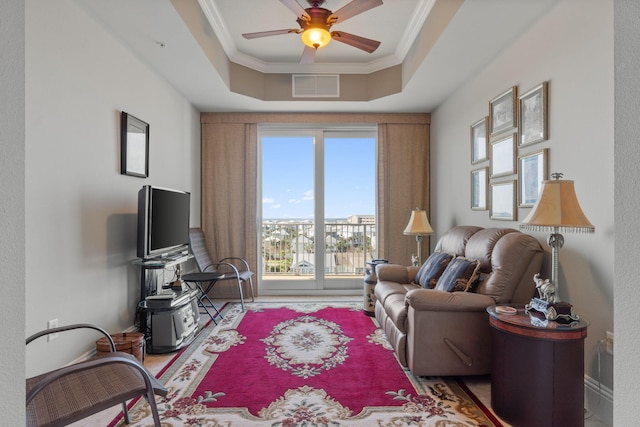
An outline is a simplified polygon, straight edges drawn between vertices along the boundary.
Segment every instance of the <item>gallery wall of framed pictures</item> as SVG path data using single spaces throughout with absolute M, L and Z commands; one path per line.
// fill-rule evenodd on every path
M 537 200 L 542 181 L 549 179 L 549 148 L 535 145 L 549 139 L 549 81 L 544 81 L 520 95 L 517 86 L 510 87 L 489 101 L 489 114 L 470 125 L 470 154 L 472 169 L 470 173 L 471 210 L 488 210 L 490 219 L 516 221 L 518 208 L 531 208 Z

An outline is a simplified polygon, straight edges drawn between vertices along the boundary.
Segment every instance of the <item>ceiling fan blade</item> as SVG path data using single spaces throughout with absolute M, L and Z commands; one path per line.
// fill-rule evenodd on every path
M 305 45 L 305 47 L 302 55 L 299 62 L 301 64 L 313 64 L 315 60 L 316 49 Z
M 328 17 L 328 22 L 331 22 L 332 24 L 339 23 L 343 22 L 348 19 L 383 4 L 383 0 L 353 0 L 344 6 L 333 13 Z
M 348 33 L 340 31 L 331 32 L 332 39 L 349 45 L 370 53 L 373 53 L 379 46 L 381 42 L 374 40 L 355 35 Z
M 298 33 L 301 31 L 297 29 L 284 29 L 280 30 L 276 30 L 259 32 L 247 33 L 242 34 L 243 37 L 247 39 L 251 39 L 265 37 L 278 35 L 292 33 Z
M 311 19 L 310 17 L 304 8 L 299 4 L 297 0 L 280 0 L 282 4 L 283 4 L 288 8 L 299 18 L 301 18 L 307 21 Z

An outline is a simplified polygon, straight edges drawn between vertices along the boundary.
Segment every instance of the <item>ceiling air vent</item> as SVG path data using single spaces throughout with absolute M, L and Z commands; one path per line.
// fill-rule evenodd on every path
M 330 75 L 307 74 L 303 75 L 292 75 L 292 98 L 337 98 L 340 96 L 339 91 L 339 75 Z

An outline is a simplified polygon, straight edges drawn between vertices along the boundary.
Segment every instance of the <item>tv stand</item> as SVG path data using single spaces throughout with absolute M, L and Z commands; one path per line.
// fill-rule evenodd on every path
M 147 327 L 145 331 L 145 338 L 147 342 L 147 353 L 152 354 L 158 354 L 174 352 L 190 344 L 195 338 L 199 329 L 198 290 L 187 289 L 183 291 L 177 290 L 171 295 L 152 295 L 139 303 L 139 309 Z
M 133 264 L 141 266 L 141 292 L 140 299 L 141 301 L 145 300 L 147 296 L 157 294 L 159 291 L 157 283 L 158 279 L 158 272 L 172 266 L 179 266 L 183 263 L 193 258 L 193 255 L 189 253 L 185 254 L 180 253 L 179 256 L 169 256 L 161 258 L 145 259 L 139 258 L 132 261 Z
M 144 334 L 147 345 L 147 352 L 151 354 L 167 353 L 176 351 L 191 343 L 197 334 L 199 321 L 198 298 L 198 291 L 187 286 L 171 287 L 169 291 L 163 291 L 163 284 L 158 283 L 162 271 L 168 267 L 177 266 L 178 272 L 181 264 L 193 258 L 192 254 L 181 253 L 161 258 L 132 260 L 133 264 L 141 267 L 140 285 L 141 293 L 137 313 L 139 329 Z

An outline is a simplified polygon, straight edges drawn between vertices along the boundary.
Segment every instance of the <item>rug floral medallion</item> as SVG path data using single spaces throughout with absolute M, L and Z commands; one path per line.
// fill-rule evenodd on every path
M 367 426 L 390 427 L 406 426 L 463 427 L 502 426 L 454 380 L 438 378 L 417 378 L 400 366 L 387 340 L 372 318 L 363 314 L 361 303 L 255 303 L 246 305 L 243 313 L 239 304 L 228 304 L 223 311 L 224 319 L 205 328 L 191 345 L 177 356 L 158 376 L 170 391 L 166 398 L 156 398 L 163 427 L 223 427 L 246 426 L 293 427 Z M 154 425 L 147 402 L 141 399 L 130 409 L 131 426 L 144 427 Z M 125 426 L 120 417 L 110 425 Z

